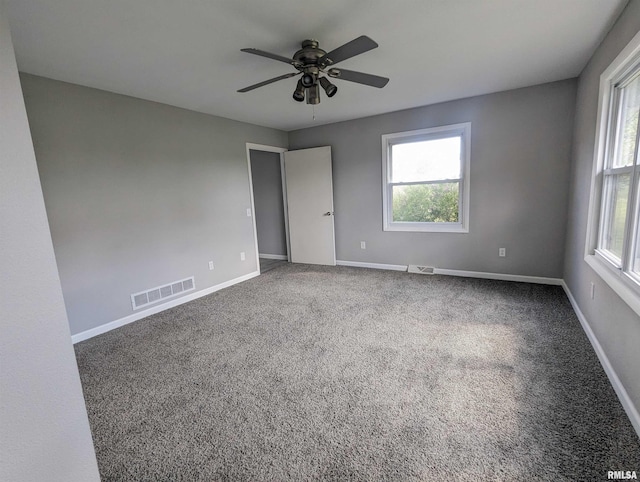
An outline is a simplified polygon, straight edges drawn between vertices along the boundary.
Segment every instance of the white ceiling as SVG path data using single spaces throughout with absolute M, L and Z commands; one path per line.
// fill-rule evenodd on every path
M 286 130 L 361 117 L 470 96 L 574 77 L 578 75 L 628 0 L 382 0 L 324 0 L 315 2 L 290 0 L 5 0 L 19 67 L 21 71 L 239 120 Z M 315 122 L 312 106 L 295 102 L 291 96 L 298 78 L 290 78 L 241 95 L 236 89 L 295 70 L 286 64 L 241 52 L 240 48 L 253 47 L 290 57 L 305 38 L 317 39 L 327 52 L 361 35 L 371 36 L 381 47 L 340 63 L 341 67 L 389 77 L 391 81 L 383 90 L 336 80 L 340 92 L 329 100 L 322 91 L 322 103 L 315 107 Z

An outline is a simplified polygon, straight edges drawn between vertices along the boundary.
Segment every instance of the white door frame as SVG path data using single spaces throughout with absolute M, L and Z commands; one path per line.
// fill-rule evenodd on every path
M 278 153 L 280 158 L 281 181 L 282 185 L 284 212 L 285 235 L 286 239 L 287 257 L 288 262 L 291 262 L 291 255 L 288 220 L 288 210 L 284 161 L 284 153 L 289 149 L 278 147 L 246 142 L 246 152 L 248 167 L 248 173 L 250 194 L 251 208 L 253 222 L 254 242 L 256 254 L 257 269 L 260 274 L 259 251 L 255 210 L 253 187 L 252 172 L 250 154 L 250 150 Z

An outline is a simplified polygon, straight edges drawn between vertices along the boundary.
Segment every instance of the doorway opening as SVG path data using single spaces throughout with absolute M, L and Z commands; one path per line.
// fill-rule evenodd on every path
M 287 149 L 247 143 L 247 148 L 255 240 L 257 258 L 259 262 L 259 271 L 263 273 L 276 268 L 290 261 L 290 253 L 286 190 L 284 174 L 284 159 L 283 154 Z

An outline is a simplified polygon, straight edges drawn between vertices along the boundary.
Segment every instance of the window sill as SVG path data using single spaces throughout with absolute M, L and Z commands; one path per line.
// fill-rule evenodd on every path
M 621 299 L 638 315 L 640 315 L 640 294 L 636 288 L 637 284 L 606 261 L 595 255 L 587 255 L 584 260 Z
M 423 232 L 446 233 L 469 233 L 468 227 L 457 223 L 436 223 L 432 224 L 408 223 L 389 223 L 383 227 L 383 231 L 412 232 Z

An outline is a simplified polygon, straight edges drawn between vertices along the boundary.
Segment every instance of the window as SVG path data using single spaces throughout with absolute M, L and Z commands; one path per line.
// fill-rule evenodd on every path
M 447 232 L 468 232 L 469 194 L 469 161 L 470 123 L 466 123 L 399 133 L 382 135 L 383 163 L 383 230 L 388 231 L 424 231 Z
M 640 64 L 626 78 L 612 86 L 611 105 L 611 114 L 607 131 L 608 141 L 604 161 L 600 224 L 597 251 L 618 268 L 628 272 L 638 279 L 640 264 L 636 254 L 637 236 L 631 236 L 632 232 L 637 231 L 638 221 L 638 177 L 640 170 L 636 167 L 638 163 L 638 121 L 640 109 Z
M 589 225 L 587 235 L 586 260 L 603 279 L 635 310 L 640 314 L 640 122 L 640 33 L 631 42 L 602 75 L 600 82 L 599 112 L 594 169 L 590 205 Z

